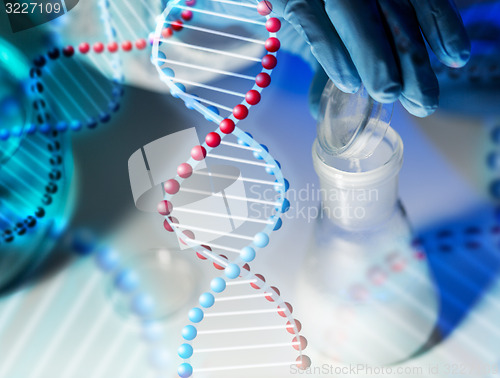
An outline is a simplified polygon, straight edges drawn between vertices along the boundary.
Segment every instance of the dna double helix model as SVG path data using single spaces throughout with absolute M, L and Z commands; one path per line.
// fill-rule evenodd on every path
M 178 368 L 179 377 L 189 377 L 195 374 L 211 374 L 220 377 L 239 369 L 264 371 L 267 376 L 276 368 L 294 365 L 302 369 L 310 367 L 310 359 L 302 353 L 308 343 L 301 334 L 301 323 L 293 317 L 293 307 L 281 299 L 279 290 L 269 285 L 262 275 L 252 273 L 249 264 L 255 259 L 257 252 L 269 244 L 271 234 L 282 227 L 281 217 L 291 206 L 285 195 L 290 185 L 283 175 L 280 165 L 270 154 L 267 147 L 256 142 L 251 135 L 238 128 L 238 122 L 247 118 L 252 107 L 260 103 L 262 90 L 271 84 L 271 73 L 277 64 L 276 52 L 281 48 L 275 33 L 282 27 L 279 19 L 270 16 L 273 5 L 267 1 L 212 1 L 205 4 L 224 4 L 224 12 L 204 8 L 202 2 L 170 1 L 162 14 L 153 37 L 152 61 L 156 66 L 161 79 L 170 89 L 172 95 L 183 100 L 187 108 L 198 111 L 209 121 L 218 126 L 215 130 L 207 132 L 204 143 L 192 147 L 189 159 L 178 165 L 176 176 L 163 183 L 164 199 L 158 204 L 158 211 L 164 218 L 164 229 L 177 235 L 181 244 L 195 251 L 199 259 L 208 261 L 225 274 L 211 280 L 210 290 L 200 295 L 199 306 L 190 310 L 188 317 L 191 322 L 182 329 L 183 344 L 179 347 L 178 354 L 184 361 Z M 182 207 L 186 195 L 195 203 L 207 197 L 219 197 L 225 201 L 227 207 L 217 207 L 213 212 Z M 211 190 L 203 179 L 207 177 L 216 180 L 214 186 L 225 188 L 238 181 L 250 188 L 254 196 L 242 196 Z M 222 79 L 211 86 L 193 79 L 208 72 L 221 75 Z M 263 41 L 245 33 L 248 27 L 264 29 L 268 37 Z M 222 25 L 228 20 L 241 25 L 238 34 L 228 32 Z M 248 74 L 233 72 L 230 67 L 237 67 L 242 60 L 253 64 L 248 66 Z M 232 52 L 231 47 L 235 43 L 246 44 L 247 55 Z M 275 192 L 273 200 L 254 195 L 270 188 Z M 178 15 L 189 13 L 190 24 L 180 23 Z M 171 28 L 184 31 L 178 39 L 169 32 Z M 221 161 L 231 163 L 230 169 L 216 164 Z M 247 213 L 246 205 L 251 204 L 252 215 Z M 196 169 L 202 164 L 214 168 Z
M 25 248 L 22 239 L 26 236 L 33 238 L 36 230 L 41 223 L 47 225 L 61 210 L 59 199 L 64 197 L 70 177 L 65 167 L 70 159 L 68 148 L 68 132 L 79 132 L 84 129 L 94 129 L 101 123 L 109 122 L 113 113 L 118 111 L 123 90 L 122 86 L 124 77 L 119 56 L 93 55 L 87 54 L 89 47 L 87 43 L 82 43 L 76 52 L 72 45 L 61 48 L 54 47 L 34 59 L 32 67 L 19 67 L 26 72 L 26 76 L 20 79 L 26 84 L 22 95 L 22 106 L 28 110 L 25 119 L 19 124 L 0 130 L 0 139 L 4 150 L 12 152 L 3 156 L 1 168 L 3 172 L 0 187 L 5 194 L 1 202 L 1 217 L 2 241 L 6 249 L 13 248 Z M 109 83 L 101 79 L 104 72 L 110 72 L 114 79 Z M 94 51 L 102 53 L 103 43 L 94 44 Z M 78 51 L 78 59 L 74 58 Z M 33 243 L 32 239 L 25 243 Z
M 14 289 L 28 278 L 47 256 L 54 243 L 51 233 L 56 232 L 60 225 L 60 214 L 64 212 L 64 203 L 61 199 L 67 194 L 69 176 L 65 166 L 68 159 L 67 138 L 45 123 L 41 117 L 38 124 L 30 123 L 39 104 L 37 91 L 43 87 L 33 79 L 39 71 L 36 67 L 31 68 L 26 59 L 14 48 L 5 42 L 0 42 L 1 48 L 4 54 L 1 59 L 5 64 L 7 79 L 3 74 L 2 101 L 2 122 L 0 126 L 0 143 L 1 147 L 0 160 L 0 245 L 2 274 L 0 278 L 0 290 L 2 294 Z

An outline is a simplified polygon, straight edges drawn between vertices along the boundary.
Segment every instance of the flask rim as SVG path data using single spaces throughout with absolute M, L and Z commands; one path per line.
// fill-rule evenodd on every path
M 386 143 L 391 147 L 392 153 L 384 163 L 376 168 L 358 172 L 352 172 L 341 169 L 335 166 L 336 162 L 349 160 L 353 159 L 344 159 L 332 156 L 323 150 L 317 138 L 313 145 L 313 161 L 315 169 L 320 179 L 337 187 L 364 187 L 376 184 L 380 184 L 398 175 L 403 163 L 403 154 L 404 148 L 402 140 L 398 133 L 391 127 L 389 126 L 380 145 Z M 371 159 L 373 156 L 361 160 Z

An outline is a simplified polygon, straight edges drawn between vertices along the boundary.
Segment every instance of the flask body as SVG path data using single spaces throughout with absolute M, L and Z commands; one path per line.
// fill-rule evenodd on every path
M 403 207 L 398 198 L 398 174 L 402 164 L 402 143 L 397 133 L 390 126 L 381 144 L 371 156 L 355 164 L 356 169 L 344 161 L 337 163 L 331 157 L 323 159 L 320 145 L 316 141 L 313 151 L 314 165 L 320 179 L 322 194 L 320 215 L 315 221 L 315 230 L 298 284 L 297 300 L 302 309 L 306 309 L 304 323 L 307 327 L 310 345 L 326 358 L 348 363 L 364 363 L 376 366 L 392 364 L 403 360 L 415 353 L 427 343 L 436 326 L 439 307 L 439 303 L 432 276 L 423 251 L 413 240 L 412 230 Z

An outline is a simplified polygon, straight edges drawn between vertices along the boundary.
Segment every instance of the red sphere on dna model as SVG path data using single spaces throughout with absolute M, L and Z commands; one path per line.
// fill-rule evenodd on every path
M 255 90 L 251 90 L 246 94 L 245 98 L 248 104 L 252 105 L 256 105 L 260 102 L 261 98 L 261 94 L 257 91 Z
M 225 267 L 220 265 L 216 263 L 213 263 L 214 267 L 218 270 L 224 270 L 225 268 Z M 227 257 L 224 255 L 220 254 L 219 257 L 223 260 L 227 261 Z
M 193 17 L 193 12 L 189 10 L 184 10 L 183 12 L 182 10 L 181 17 L 186 21 L 190 21 Z
M 233 120 L 225 118 L 222 122 L 221 122 L 219 126 L 222 133 L 227 134 L 231 134 L 235 129 L 235 124 Z
M 201 260 L 205 260 L 208 258 L 204 256 L 198 252 L 196 252 L 197 257 L 201 259 Z
M 266 50 L 270 52 L 276 52 L 280 49 L 281 45 L 280 40 L 274 37 L 271 37 L 266 40 L 265 45 Z
M 164 190 L 169 194 L 173 195 L 179 192 L 180 188 L 180 185 L 178 181 L 174 179 L 170 179 L 164 183 Z
M 208 258 L 206 257 L 202 254 L 198 252 L 196 252 L 197 257 L 201 259 L 201 260 L 205 260 Z M 206 250 L 211 252 L 212 250 L 212 248 L 206 245 L 201 245 L 202 248 L 206 249 Z
M 256 79 L 256 83 L 259 87 L 263 88 L 268 87 L 271 83 L 271 78 L 269 74 L 265 73 L 261 73 L 257 75 Z
M 165 219 L 163 223 L 164 228 L 169 232 L 174 232 L 173 228 L 170 225 L 167 219 Z M 174 217 L 169 217 L 170 222 L 175 223 L 173 224 L 177 224 L 179 223 L 177 219 Z
M 269 32 L 274 33 L 278 32 L 281 28 L 281 21 L 277 18 L 272 17 L 274 18 L 269 18 L 266 23 L 266 28 Z
M 175 31 L 181 31 L 183 28 L 183 22 L 179 20 L 175 21 L 174 20 L 171 24 L 172 29 Z
M 299 369 L 304 370 L 308 369 L 311 365 L 311 360 L 308 356 L 304 355 L 302 355 L 296 359 L 297 364 L 296 364 Z
M 94 52 L 98 53 L 102 53 L 104 49 L 104 47 L 103 43 L 99 42 L 96 42 L 93 46 L 93 48 Z
M 270 289 L 274 291 L 274 293 L 266 293 L 265 297 L 268 301 L 273 302 L 275 301 L 273 297 L 275 295 L 280 296 L 280 292 L 278 288 L 274 287 L 270 287 L 272 288 Z
M 221 141 L 221 139 L 220 135 L 214 132 L 209 132 L 211 133 L 207 134 L 205 141 L 208 146 L 214 148 L 220 145 Z
M 122 42 L 121 46 L 124 51 L 130 51 L 132 48 L 133 47 L 131 42 L 127 40 L 127 41 Z
M 262 60 L 262 66 L 266 69 L 270 70 L 275 68 L 277 64 L 277 58 L 273 55 L 269 54 L 265 56 L 264 56 Z
M 164 28 L 161 33 L 164 38 L 168 38 L 172 36 L 173 35 L 173 31 L 172 28 L 168 27 L 166 28 Z
M 81 43 L 78 48 L 80 52 L 80 53 L 85 54 L 88 52 L 89 52 L 90 48 L 89 44 L 85 42 L 83 43 Z
M 295 334 L 295 332 L 293 328 L 293 325 L 289 320 L 286 325 L 287 327 L 287 331 L 291 334 Z M 293 321 L 296 328 L 298 332 L 300 332 L 302 328 L 301 322 L 295 319 Z
M 196 239 L 195 238 L 195 234 L 192 231 L 188 230 L 184 230 L 182 233 L 188 238 L 192 240 Z M 187 245 L 186 241 L 185 243 L 181 238 L 179 238 L 180 242 L 185 245 Z
M 162 201 L 160 201 L 157 207 L 158 213 L 159 213 L 164 216 L 166 216 L 170 214 L 173 208 L 173 206 L 171 202 L 164 200 Z
M 194 147 L 193 147 L 191 151 L 191 156 L 194 160 L 199 161 L 203 160 L 206 157 L 207 153 L 206 149 L 203 146 L 199 145 Z
M 263 282 L 265 283 L 266 281 L 264 277 L 260 274 L 256 274 L 255 276 Z M 257 290 L 261 289 L 260 288 L 256 283 L 250 283 L 251 287 Z
M 73 47 L 74 46 L 69 45 L 65 47 L 64 47 L 62 51 L 64 56 L 69 57 L 73 56 L 75 51 Z
M 273 7 L 270 1 L 264 0 L 266 1 L 262 1 L 258 4 L 257 9 L 258 13 L 262 16 L 266 16 L 270 14 L 272 11 Z
M 286 317 L 286 313 L 285 309 L 284 309 L 279 306 L 278 307 L 278 314 L 282 317 Z M 284 304 L 290 313 L 293 313 L 293 308 L 290 303 L 286 302 L 284 302 Z
M 140 39 L 135 42 L 136 47 L 140 50 L 144 49 L 147 45 L 147 44 L 146 40 L 141 38 L 142 39 Z
M 113 53 L 117 51 L 118 50 L 118 46 L 117 42 L 113 41 L 113 42 L 108 43 L 107 47 L 109 52 Z
M 193 170 L 191 166 L 187 163 L 183 163 L 179 165 L 177 169 L 177 174 L 182 178 L 189 178 L 192 174 Z
M 297 350 L 303 350 L 307 347 L 308 343 L 305 337 L 304 336 L 300 336 L 297 338 L 298 337 L 294 337 L 292 341 L 293 345 L 293 348 Z
M 241 104 L 237 105 L 233 108 L 233 115 L 236 119 L 241 120 L 245 119 L 248 115 L 249 112 L 247 107 Z

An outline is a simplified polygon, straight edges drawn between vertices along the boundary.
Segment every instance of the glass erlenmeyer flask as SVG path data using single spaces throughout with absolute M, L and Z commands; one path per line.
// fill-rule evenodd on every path
M 318 128 L 318 137 L 313 148 L 314 167 L 320 179 L 322 200 L 320 215 L 316 221 L 315 232 L 298 285 L 298 304 L 307 311 L 304 326 L 309 336 L 310 345 L 328 358 L 344 362 L 367 363 L 376 366 L 398 362 L 417 352 L 428 340 L 435 328 L 438 310 L 438 300 L 424 253 L 415 247 L 410 225 L 398 197 L 398 176 L 403 160 L 403 145 L 400 137 L 389 125 L 393 105 L 380 105 L 368 97 L 363 89 L 355 95 L 347 95 L 334 88 L 331 81 L 325 89 Z

